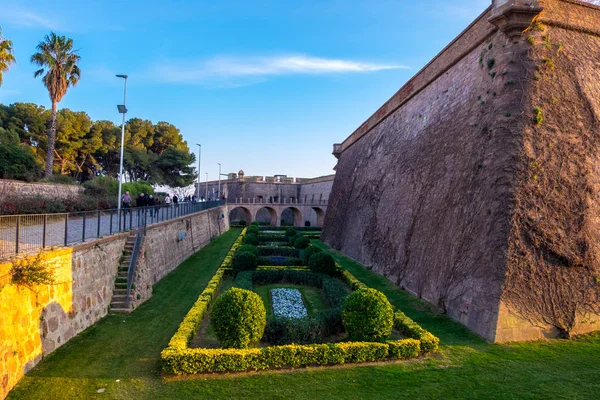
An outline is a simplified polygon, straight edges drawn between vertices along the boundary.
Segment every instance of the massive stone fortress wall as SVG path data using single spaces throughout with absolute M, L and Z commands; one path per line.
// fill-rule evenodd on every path
M 556 277 L 567 291 L 577 292 L 578 284 L 586 287 L 600 266 L 595 257 L 600 228 L 592 217 L 600 198 L 596 161 L 600 107 L 596 94 L 600 89 L 600 74 L 594 64 L 600 59 L 599 8 L 575 1 L 548 0 L 540 2 L 544 9 L 537 18 L 543 24 L 519 38 L 512 38 L 488 21 L 496 13 L 521 2 L 513 1 L 503 5 L 504 9 L 488 9 L 454 41 L 342 143 L 323 236 L 329 244 L 393 280 L 398 285 L 427 300 L 490 341 L 503 341 L 536 338 L 557 333 L 557 325 L 541 315 L 548 310 L 530 310 L 517 305 L 526 289 L 506 279 L 507 274 L 531 287 L 540 284 L 540 274 L 565 270 L 569 264 L 587 266 Z M 561 233 L 553 236 L 544 231 L 533 238 L 543 242 L 529 243 L 519 222 L 529 216 L 527 228 L 538 229 L 556 213 L 566 216 L 551 226 Z M 544 193 L 544 199 L 555 200 L 541 208 L 537 188 L 542 177 L 564 176 L 564 181 L 552 181 L 555 192 Z M 560 209 L 560 184 L 579 182 L 568 195 L 577 200 Z M 574 234 L 580 247 L 591 250 L 579 256 L 574 246 L 566 248 L 547 244 L 569 239 Z M 558 289 L 549 282 L 529 295 L 528 302 L 544 303 L 544 292 Z M 571 331 L 593 330 L 593 324 L 583 324 L 580 318 Z M 579 161 L 569 162 L 567 155 L 569 146 Z M 548 150 L 559 146 L 560 155 L 553 159 Z M 543 169 L 545 164 L 549 169 L 530 174 L 530 167 Z M 525 276 L 523 270 L 543 271 Z M 591 310 L 573 310 L 578 316 Z M 569 303 L 566 299 L 556 297 L 557 303 Z M 550 249 L 558 253 L 553 257 L 546 256 Z M 548 124 L 538 122 L 542 113 Z M 576 218 L 565 217 L 576 212 Z
M 35 366 L 42 358 L 103 317 L 107 315 L 112 297 L 118 267 L 128 234 L 124 233 L 72 247 L 44 252 L 45 259 L 54 268 L 57 285 L 37 286 L 32 290 L 10 284 L 8 273 L 13 264 L 9 263 L 0 264 L 0 399 L 4 398 L 8 392 L 26 372 Z M 152 286 L 175 268 L 188 257 L 205 246 L 212 237 L 229 229 L 226 207 L 220 207 L 169 221 L 149 227 L 138 265 L 136 280 L 136 305 L 146 300 L 152 295 Z
M 43 183 L 29 183 L 20 181 L 8 180 L 0 180 L 0 198 L 12 198 L 33 197 L 40 196 L 48 198 L 63 199 L 73 198 L 82 195 L 84 191 L 84 187 L 73 185 Z

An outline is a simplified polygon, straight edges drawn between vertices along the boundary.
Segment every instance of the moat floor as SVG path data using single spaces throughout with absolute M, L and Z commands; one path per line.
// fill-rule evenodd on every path
M 213 375 L 178 378 L 162 377 L 160 370 L 160 353 L 199 294 L 218 267 L 240 230 L 232 229 L 188 260 L 155 287 L 153 297 L 129 316 L 110 315 L 72 340 L 40 363 L 9 394 L 8 399 L 85 399 L 94 398 L 117 399 L 318 399 L 396 399 L 400 398 L 421 399 L 533 399 L 596 399 L 600 390 L 600 334 L 584 336 L 571 341 L 559 340 L 500 345 L 488 344 L 458 324 L 435 312 L 427 305 L 395 287 L 385 279 L 334 253 L 339 262 L 365 283 L 384 292 L 391 303 L 441 339 L 440 351 L 429 358 L 415 361 L 362 366 L 302 369 L 294 371 L 256 373 L 236 375 Z M 327 247 L 315 241 L 321 248 Z

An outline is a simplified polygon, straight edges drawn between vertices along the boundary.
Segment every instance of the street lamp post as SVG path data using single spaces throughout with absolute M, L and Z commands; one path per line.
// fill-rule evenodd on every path
M 200 201 L 200 187 L 201 177 L 200 173 L 201 159 L 201 144 L 197 144 L 199 148 L 198 165 L 198 180 L 197 197 L 197 201 Z
M 119 173 L 118 196 L 118 212 L 119 230 L 121 226 L 121 212 L 122 200 L 121 202 L 122 194 L 123 166 L 124 146 L 125 119 L 127 111 L 126 104 L 126 85 L 128 76 L 120 74 L 115 76 L 124 79 L 124 100 L 122 105 L 117 105 L 119 113 L 123 114 L 122 121 L 121 143 L 120 152 L 120 166 Z
M 221 197 L 221 182 L 220 184 L 221 178 L 221 163 L 218 163 L 219 167 L 218 187 L 218 191 L 219 201 Z
M 205 196 L 206 201 L 210 200 L 208 198 L 208 172 L 206 172 L 206 182 L 205 186 L 206 192 L 206 198 Z

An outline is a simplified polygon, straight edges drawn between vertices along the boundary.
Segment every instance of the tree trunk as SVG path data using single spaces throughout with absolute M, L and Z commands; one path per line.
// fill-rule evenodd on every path
M 53 172 L 54 153 L 56 136 L 56 124 L 57 102 L 55 101 L 52 102 L 52 107 L 50 124 L 48 130 L 48 139 L 46 163 L 45 174 L 46 179 L 51 176 Z

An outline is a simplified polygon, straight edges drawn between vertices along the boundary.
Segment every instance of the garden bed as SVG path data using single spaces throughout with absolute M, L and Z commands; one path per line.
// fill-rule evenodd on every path
M 245 229 L 232 247 L 220 268 L 184 319 L 168 346 L 161 354 L 164 372 L 175 374 L 189 374 L 213 372 L 235 372 L 300 367 L 315 365 L 328 365 L 413 358 L 436 350 L 439 340 L 399 311 L 394 312 L 394 327 L 406 339 L 394 340 L 397 334 L 382 342 L 343 342 L 298 345 L 296 344 L 239 349 L 191 348 L 190 344 L 204 321 L 208 311 L 218 292 L 218 288 L 226 274 L 230 273 L 231 261 L 245 234 Z M 303 318 L 299 321 L 306 321 L 306 334 L 311 334 L 314 327 L 329 326 L 329 322 L 337 319 L 335 307 L 339 307 L 344 297 L 339 288 L 346 286 L 348 291 L 367 287 L 347 271 L 342 271 L 340 280 L 308 271 L 304 268 L 270 267 L 262 267 L 254 271 L 240 272 L 235 280 L 237 286 L 251 289 L 265 285 L 286 283 L 285 287 L 300 283 L 304 286 L 313 286 L 322 289 L 324 301 L 334 310 L 329 314 L 319 314 L 321 319 Z M 343 282 L 342 286 L 336 282 Z

